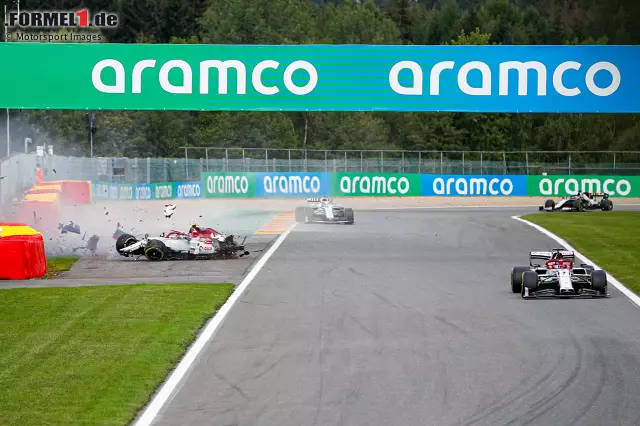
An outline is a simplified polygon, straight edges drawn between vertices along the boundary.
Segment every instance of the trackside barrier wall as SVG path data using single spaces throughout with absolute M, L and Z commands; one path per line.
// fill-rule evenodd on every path
M 93 181 L 91 187 L 93 200 L 163 200 L 199 198 L 232 198 L 307 197 L 330 196 L 340 197 L 385 196 L 488 196 L 507 197 L 514 196 L 559 197 L 572 195 L 578 192 L 607 192 L 613 197 L 640 197 L 640 176 L 512 175 L 462 175 L 428 174 L 344 173 L 282 173 L 221 172 L 217 173 L 203 173 L 200 182 L 173 182 L 135 185 L 106 183 Z
M 32 228 L 22 223 L 4 223 L 0 222 L 0 251 L 2 255 L 0 259 L 0 280 L 21 280 L 35 278 L 39 278 L 45 275 L 47 270 L 43 235 Z

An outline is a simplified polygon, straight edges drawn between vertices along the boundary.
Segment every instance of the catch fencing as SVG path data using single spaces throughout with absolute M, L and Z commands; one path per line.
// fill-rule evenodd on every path
M 5 205 L 14 198 L 21 198 L 21 192 L 35 184 L 35 166 L 40 163 L 45 175 L 45 180 L 86 180 L 117 184 L 157 184 L 171 182 L 200 182 L 202 173 L 213 172 L 258 173 L 280 173 L 287 172 L 310 173 L 379 173 L 461 175 L 578 175 L 633 176 L 640 175 L 640 152 L 601 151 L 593 152 L 556 151 L 550 152 L 424 151 L 322 150 L 184 147 L 182 158 L 156 158 L 72 157 L 53 155 L 37 157 L 35 153 L 17 154 L 0 161 L 0 204 Z

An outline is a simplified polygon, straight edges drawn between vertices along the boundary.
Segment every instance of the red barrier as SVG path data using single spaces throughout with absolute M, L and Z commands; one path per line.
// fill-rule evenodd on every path
M 46 184 L 56 184 L 62 186 L 62 200 L 64 204 L 91 204 L 91 186 L 90 181 L 82 181 L 64 180 L 60 181 L 46 182 Z
M 24 200 L 18 206 L 16 216 L 17 220 L 31 226 L 40 232 L 45 233 L 57 230 L 60 219 L 60 212 L 58 202 L 28 200 Z
M 24 224 L 16 223 L 0 223 L 0 252 L 3 254 L 0 257 L 0 279 L 7 280 L 20 280 L 36 278 L 40 278 L 46 274 L 47 268 L 43 236 L 33 229 Z
M 57 194 L 62 195 L 62 185 L 38 185 L 34 186 L 26 192 L 27 195 L 44 194 Z

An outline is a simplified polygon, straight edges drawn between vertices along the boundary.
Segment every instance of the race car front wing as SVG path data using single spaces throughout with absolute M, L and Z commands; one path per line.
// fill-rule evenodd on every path
M 602 293 L 595 290 L 589 289 L 583 289 L 579 290 L 576 294 L 557 294 L 556 289 L 544 289 L 538 290 L 534 292 L 530 292 L 528 288 L 524 287 L 522 297 L 525 299 L 556 298 L 567 299 L 580 299 L 603 298 L 610 298 L 610 293 Z

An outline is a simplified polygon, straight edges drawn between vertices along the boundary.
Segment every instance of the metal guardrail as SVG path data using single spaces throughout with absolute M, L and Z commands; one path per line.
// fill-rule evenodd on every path
M 640 151 L 544 151 L 500 152 L 478 151 L 379 151 L 369 150 L 355 151 L 237 148 L 183 147 L 184 158 L 149 158 L 71 157 L 52 155 L 37 157 L 35 153 L 13 155 L 0 162 L 0 204 L 4 205 L 35 183 L 35 166 L 39 161 L 45 174 L 45 180 L 101 180 L 106 182 L 139 184 L 148 183 L 199 181 L 202 172 L 346 172 L 456 174 L 543 174 L 640 175 Z

